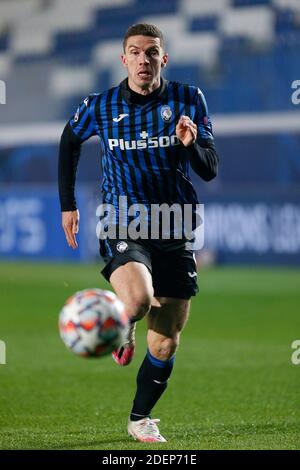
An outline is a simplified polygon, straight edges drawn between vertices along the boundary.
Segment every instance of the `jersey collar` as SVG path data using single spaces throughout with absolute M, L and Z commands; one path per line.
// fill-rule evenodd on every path
M 129 89 L 127 84 L 128 82 L 128 78 L 125 78 L 120 84 L 122 96 L 129 105 L 136 104 L 132 101 L 132 97 Z M 156 95 L 156 99 L 160 99 L 161 100 L 165 96 L 168 83 L 168 81 L 162 77 L 161 78 L 161 88 L 158 94 Z

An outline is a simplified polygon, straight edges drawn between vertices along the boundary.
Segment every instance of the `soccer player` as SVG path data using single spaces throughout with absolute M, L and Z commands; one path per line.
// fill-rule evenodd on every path
M 138 24 L 130 27 L 124 38 L 121 60 L 128 76 L 117 86 L 102 93 L 91 94 L 84 100 L 66 126 L 61 137 L 59 163 L 59 188 L 62 216 L 62 223 L 67 242 L 73 249 L 77 248 L 76 236 L 79 225 L 79 215 L 74 194 L 75 179 L 81 144 L 93 135 L 100 136 L 102 155 L 102 201 L 114 209 L 122 226 L 119 196 L 127 197 L 128 207 L 134 204 L 142 204 L 149 210 L 147 223 L 151 225 L 151 206 L 155 204 L 177 204 L 180 208 L 189 203 L 194 209 L 197 204 L 197 197 L 189 176 L 189 166 L 207 182 L 217 175 L 218 160 L 207 107 L 203 94 L 198 88 L 166 80 L 161 76 L 161 70 L 167 66 L 168 58 L 162 33 L 155 25 Z M 110 236 L 100 240 L 100 253 L 104 259 L 105 266 L 102 272 L 124 304 L 131 319 L 131 327 L 126 343 L 113 353 L 113 359 L 123 367 L 131 362 L 135 349 L 135 322 L 145 317 L 148 325 L 147 340 L 148 349 L 137 375 L 137 388 L 128 422 L 128 433 L 140 442 L 166 442 L 157 427 L 158 420 L 151 417 L 152 409 L 166 389 L 172 370 L 181 332 L 188 318 L 191 298 L 197 293 L 196 268 L 194 256 L 185 236 L 177 239 L 171 229 L 169 240 L 165 237 L 160 226 L 158 237 L 126 237 Z M 116 222 L 106 222 L 106 228 Z

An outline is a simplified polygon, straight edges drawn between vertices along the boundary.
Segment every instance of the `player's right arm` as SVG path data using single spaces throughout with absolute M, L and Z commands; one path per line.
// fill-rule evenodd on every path
M 76 238 L 79 227 L 79 213 L 76 202 L 75 193 L 75 187 L 77 167 L 80 156 L 81 144 L 90 137 L 96 134 L 96 129 L 94 115 L 94 106 L 95 98 L 92 94 L 90 97 L 86 98 L 78 108 L 74 116 L 68 122 L 65 127 L 60 140 L 58 170 L 58 177 L 59 195 L 62 214 L 62 224 L 68 244 L 75 250 L 78 246 Z

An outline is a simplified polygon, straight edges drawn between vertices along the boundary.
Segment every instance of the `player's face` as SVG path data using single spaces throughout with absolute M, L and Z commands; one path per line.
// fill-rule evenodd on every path
M 127 68 L 129 84 L 130 88 L 139 93 L 151 92 L 160 86 L 160 78 L 161 68 L 167 64 L 168 59 L 168 55 L 165 54 L 160 44 L 160 39 L 140 35 L 128 37 L 125 52 L 121 57 L 123 65 Z

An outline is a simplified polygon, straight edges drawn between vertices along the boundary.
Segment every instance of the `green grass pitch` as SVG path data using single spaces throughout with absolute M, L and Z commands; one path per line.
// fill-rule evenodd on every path
M 199 275 L 200 294 L 193 301 L 189 322 L 183 333 L 168 390 L 154 410 L 153 416 L 161 419 L 160 431 L 168 440 L 167 444 L 158 445 L 160 449 L 300 449 L 300 365 L 293 365 L 291 361 L 293 340 L 300 339 L 300 270 L 241 268 L 212 268 L 201 271 Z M 98 266 L 0 263 L 0 339 L 6 342 L 7 365 L 0 365 L 0 449 L 154 449 L 158 446 L 136 443 L 127 436 L 126 423 L 135 389 L 135 375 L 146 350 L 144 322 L 138 325 L 136 357 L 131 365 L 123 369 L 115 364 L 110 357 L 89 360 L 76 357 L 65 348 L 58 335 L 57 324 L 58 313 L 66 298 L 75 291 L 88 287 L 110 287 L 101 279 Z

